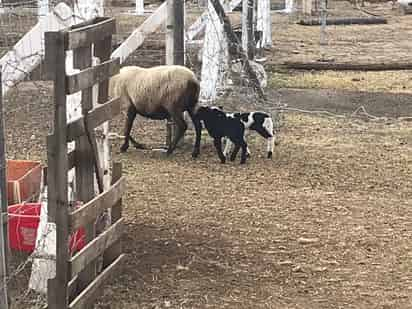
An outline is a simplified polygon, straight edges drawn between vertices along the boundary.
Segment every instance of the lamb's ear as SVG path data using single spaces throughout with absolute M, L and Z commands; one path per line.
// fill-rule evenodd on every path
M 223 106 L 217 106 L 222 110 L 223 110 Z

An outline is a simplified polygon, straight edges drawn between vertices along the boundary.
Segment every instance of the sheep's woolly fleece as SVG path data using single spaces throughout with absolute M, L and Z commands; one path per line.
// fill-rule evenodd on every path
M 189 80 L 199 85 L 199 83 L 194 73 L 190 70 L 182 66 L 173 65 L 169 66 L 160 66 L 149 68 L 143 68 L 136 66 L 128 66 L 121 69 L 119 74 L 115 75 L 110 79 L 109 94 L 110 97 L 120 97 L 123 105 L 127 105 L 131 101 L 147 113 L 155 112 L 156 103 L 163 102 L 164 107 L 177 101 L 181 95 L 187 88 Z

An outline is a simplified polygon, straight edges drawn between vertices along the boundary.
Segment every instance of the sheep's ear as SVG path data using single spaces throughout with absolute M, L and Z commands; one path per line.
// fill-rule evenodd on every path
M 223 106 L 217 106 L 222 110 L 223 110 Z

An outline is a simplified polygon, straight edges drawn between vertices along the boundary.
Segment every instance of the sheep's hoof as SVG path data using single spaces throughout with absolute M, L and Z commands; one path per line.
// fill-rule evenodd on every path
M 270 152 L 272 151 L 268 152 L 267 158 L 270 159 L 272 158 L 272 152 Z
M 130 146 L 125 144 L 120 147 L 120 152 L 123 153 L 127 151 L 129 147 Z
M 221 159 L 221 164 L 225 164 L 226 162 L 226 160 L 225 159 Z
M 199 152 L 197 151 L 198 152 L 193 152 L 192 155 L 193 160 L 194 159 L 198 157 L 199 156 Z
M 240 161 L 241 166 L 242 165 L 246 163 L 246 160 L 241 160 L 243 161 Z
M 137 149 L 141 149 L 143 150 L 147 148 L 144 144 L 142 144 L 135 142 L 137 143 L 133 143 L 133 146 Z
M 231 162 L 235 161 L 236 157 L 235 156 L 231 156 L 230 159 L 230 161 L 233 161 Z

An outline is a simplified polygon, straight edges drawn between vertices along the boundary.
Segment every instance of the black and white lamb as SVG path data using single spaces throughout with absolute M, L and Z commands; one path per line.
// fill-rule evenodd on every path
M 226 113 L 227 116 L 232 118 L 239 119 L 245 128 L 245 135 L 250 131 L 255 131 L 264 138 L 267 139 L 267 158 L 272 158 L 274 148 L 275 140 L 274 127 L 274 123 L 270 114 L 260 111 L 252 111 L 254 112 L 236 113 Z M 227 139 L 224 151 L 224 155 L 227 157 L 231 149 L 232 143 Z M 250 155 L 250 151 L 247 147 L 247 154 Z
M 247 154 L 247 144 L 244 138 L 245 126 L 239 117 L 230 116 L 217 107 L 200 106 L 197 111 L 195 116 L 198 120 L 202 121 L 209 134 L 214 140 L 214 144 L 222 164 L 226 162 L 226 157 L 223 153 L 222 148 L 222 138 L 228 138 L 235 146 L 235 147 L 230 158 L 231 161 L 234 161 L 240 148 L 242 148 L 240 164 L 244 164 L 246 162 Z

